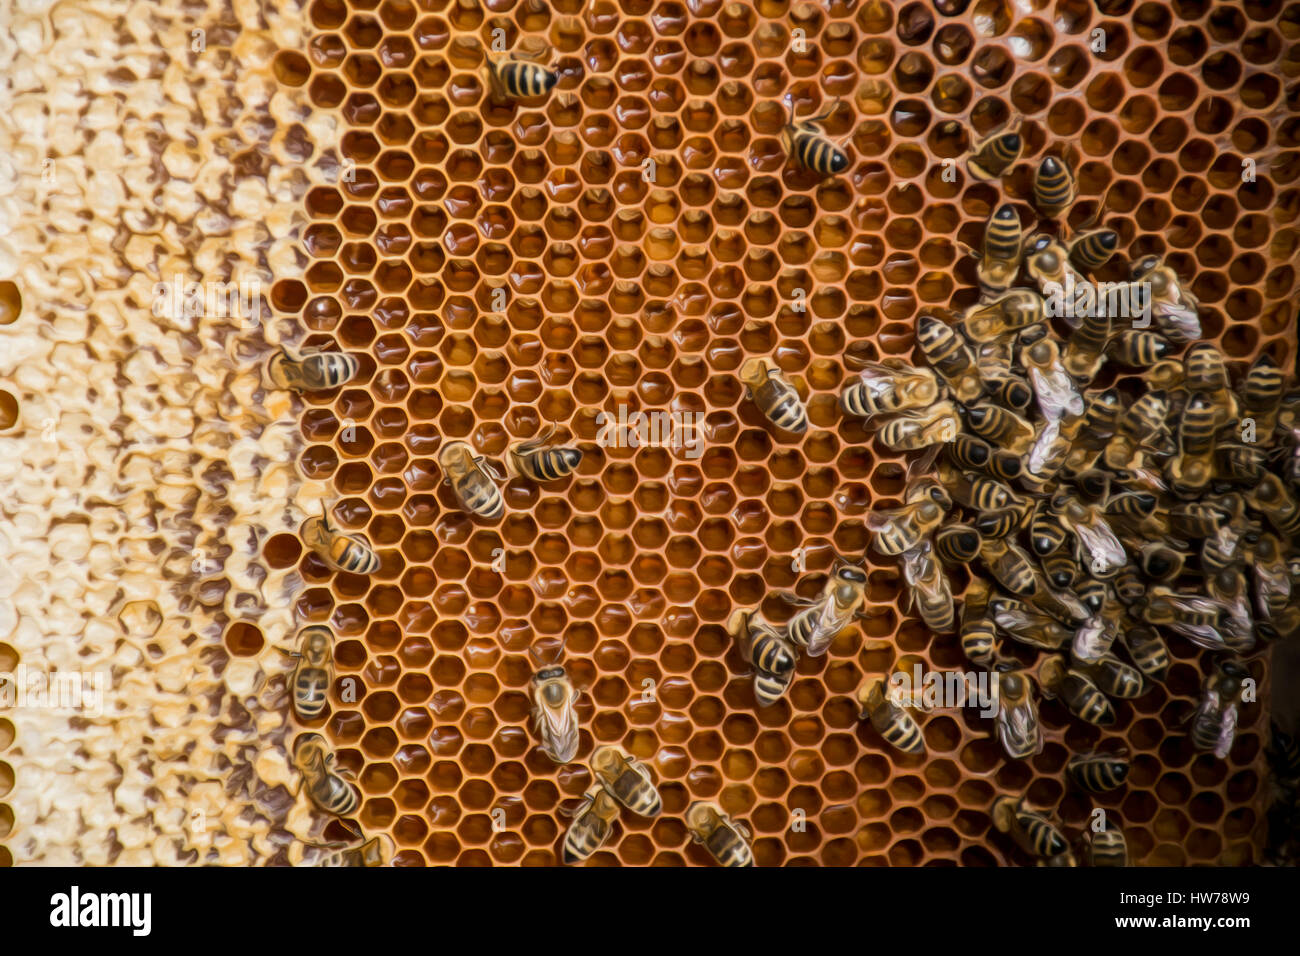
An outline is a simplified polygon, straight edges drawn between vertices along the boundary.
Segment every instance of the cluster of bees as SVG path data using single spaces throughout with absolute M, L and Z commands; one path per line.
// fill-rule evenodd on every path
M 1033 205 L 1059 228 L 1025 237 L 1017 208 L 1008 202 L 993 210 L 976 266 L 981 299 L 961 316 L 921 315 L 916 338 L 928 368 L 893 360 L 868 363 L 840 397 L 845 413 L 878 423 L 876 438 L 893 450 L 925 452 L 910 468 L 901 507 L 871 512 L 866 523 L 878 551 L 898 558 L 917 613 L 934 633 L 958 633 L 963 654 L 977 667 L 999 675 L 995 734 L 1009 759 L 1028 759 L 1044 746 L 1035 694 L 1061 700 L 1076 719 L 1104 728 L 1117 720 L 1113 701 L 1138 697 L 1169 668 L 1168 636 L 1213 652 L 1213 663 L 1187 732 L 1195 749 L 1225 757 L 1234 739 L 1238 704 L 1250 675 L 1244 660 L 1264 643 L 1300 632 L 1299 580 L 1300 390 L 1285 391 L 1283 374 L 1267 354 L 1251 365 L 1239 390 L 1233 390 L 1224 358 L 1201 334 L 1196 300 L 1157 256 L 1137 262 L 1131 280 L 1145 284 L 1153 323 L 1123 329 L 1101 300 L 1077 316 L 1053 316 L 1043 298 L 1108 262 L 1119 245 L 1115 231 L 1095 228 L 1069 237 L 1064 218 L 1075 198 L 1075 178 L 1067 160 L 1049 155 L 1038 167 L 1033 184 Z M 1042 863 L 1074 865 L 1070 842 L 1050 815 L 1007 795 L 992 806 L 993 826 Z M 925 751 L 916 719 L 874 679 L 859 692 L 865 714 L 887 742 L 908 753 Z M 1066 773 L 1083 791 L 1104 792 L 1124 785 L 1130 766 L 1123 751 L 1072 756 Z M 1001 131 L 977 147 L 967 166 L 980 179 L 996 179 L 1019 157 L 1019 135 Z M 1124 865 L 1129 859 L 1121 827 L 1093 833 L 1085 854 L 1092 865 Z M 945 567 L 966 567 L 972 578 L 958 615 Z M 1091 387 L 1106 364 L 1140 372 L 1112 387 Z M 1019 663 L 1039 651 L 1036 667 Z
M 575 818 L 564 836 L 562 858 L 567 865 L 585 861 L 609 840 L 621 810 L 625 809 L 640 816 L 654 818 L 662 812 L 662 801 L 648 767 L 615 746 L 607 745 L 592 751 L 590 770 L 595 783 L 585 794 L 579 807 L 570 814 Z M 693 841 L 703 845 L 715 861 L 725 867 L 754 866 L 749 831 L 711 803 L 697 800 L 686 809 L 685 824 Z

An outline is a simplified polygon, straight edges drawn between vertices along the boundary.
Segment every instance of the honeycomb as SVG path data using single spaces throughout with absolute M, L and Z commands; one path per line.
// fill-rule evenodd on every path
M 1064 783 L 1064 762 L 1103 736 L 1043 700 L 1044 751 L 1027 762 L 1006 762 L 986 720 L 967 709 L 922 718 L 929 758 L 898 755 L 859 716 L 853 693 L 865 675 L 886 674 L 905 653 L 940 671 L 967 668 L 955 638 L 932 636 L 910 611 L 895 561 L 869 552 L 863 513 L 900 496 L 908 461 L 881 448 L 835 402 L 851 371 L 846 358 L 913 357 L 918 310 L 967 307 L 977 299 L 975 268 L 957 244 L 977 245 L 1000 197 L 1027 204 L 1038 158 L 1065 145 L 1077 150 L 1079 194 L 1068 221 L 1117 229 L 1121 253 L 1094 277 L 1115 282 L 1140 255 L 1162 254 L 1200 300 L 1202 325 L 1238 374 L 1261 351 L 1294 369 L 1300 202 L 1300 121 L 1283 83 L 1300 72 L 1300 4 L 1058 0 L 814 3 L 569 0 L 312 0 L 305 48 L 282 48 L 272 64 L 278 81 L 337 122 L 334 138 L 300 144 L 315 185 L 304 192 L 300 268 L 279 268 L 270 301 L 294 342 L 345 350 L 362 359 L 361 375 L 339 391 L 304 395 L 299 410 L 301 476 L 323 486 L 339 527 L 368 535 L 383 563 L 372 579 L 330 571 L 287 529 L 264 541 L 266 563 L 300 574 L 296 619 L 334 627 L 338 672 L 321 728 L 364 792 L 357 819 L 365 833 L 392 835 L 396 865 L 555 865 L 568 811 L 593 782 L 585 762 L 596 745 L 616 744 L 654 768 L 665 809 L 654 821 L 625 815 L 593 865 L 709 865 L 681 819 L 691 801 L 710 800 L 753 832 L 755 861 L 761 865 L 990 865 L 1028 862 L 990 827 L 993 799 L 1012 792 L 1058 814 L 1073 839 L 1095 803 L 1118 816 L 1136 864 L 1254 863 L 1262 846 L 1265 706 L 1247 705 L 1228 761 L 1193 753 L 1182 722 L 1199 697 L 1204 661 L 1178 656 L 1163 687 L 1117 705 L 1118 721 L 1104 738 L 1127 745 L 1134 765 L 1126 788 L 1090 798 Z M 867 555 L 868 617 L 820 658 L 803 657 L 785 700 L 757 710 L 748 671 L 723 627 L 733 609 L 757 605 L 776 623 L 794 611 L 773 592 L 818 593 L 834 557 Z M 466 440 L 500 470 L 507 448 L 554 424 L 586 452 L 574 477 L 544 486 L 510 479 L 500 522 L 474 520 L 459 509 L 434 459 L 443 440 Z M 537 752 L 529 718 L 530 647 L 561 656 L 583 695 L 578 759 L 559 768 Z M 769 356 L 803 393 L 812 425 L 799 439 L 774 432 L 743 394 L 737 369 L 755 356 Z M 599 418 L 621 408 L 700 415 L 704 448 L 602 447 Z M 543 103 L 494 100 L 483 77 L 484 51 L 503 38 L 505 50 L 547 50 L 560 82 Z M 789 164 L 780 142 L 787 91 L 799 117 L 834 108 L 823 128 L 849 152 L 849 171 L 824 181 Z M 1026 148 L 1000 184 L 970 180 L 961 159 L 973 143 L 1017 116 Z

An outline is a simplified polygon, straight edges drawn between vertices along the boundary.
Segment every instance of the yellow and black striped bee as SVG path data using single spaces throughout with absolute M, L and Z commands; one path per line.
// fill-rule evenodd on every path
M 1122 366 L 1137 368 L 1151 367 L 1175 350 L 1173 344 L 1164 336 L 1150 331 L 1134 329 L 1126 329 L 1111 339 L 1106 348 L 1106 355 Z
M 974 354 L 953 328 L 935 316 L 923 313 L 917 318 L 917 343 L 927 360 L 951 388 L 958 401 L 965 403 L 975 400 L 983 391 L 983 385 L 978 372 Z
M 1243 683 L 1251 674 L 1241 665 L 1229 659 L 1219 663 L 1215 672 L 1208 676 L 1204 682 L 1201 699 L 1192 719 L 1190 735 L 1193 744 L 1197 750 L 1212 753 L 1221 760 L 1227 756 L 1234 742 L 1237 723 L 1237 707 L 1242 691 Z
M 351 354 L 339 352 L 329 352 L 314 348 L 303 350 L 298 356 L 294 356 L 283 346 L 268 362 L 268 372 L 277 387 L 301 392 L 326 390 L 340 387 L 354 378 L 359 368 L 359 360 Z
M 562 859 L 565 864 L 573 864 L 586 860 L 608 841 L 613 832 L 615 822 L 619 814 L 619 805 L 609 793 L 599 783 L 587 790 L 580 806 L 571 814 L 575 817 L 565 834 L 562 851 Z
M 870 678 L 858 689 L 857 698 L 861 706 L 860 718 L 867 719 L 886 742 L 903 752 L 917 754 L 925 752 L 925 742 L 920 727 L 908 711 L 902 705 L 886 696 L 884 679 Z
M 1115 434 L 1120 420 L 1125 411 L 1118 390 L 1110 388 L 1089 396 L 1083 421 L 1078 427 L 1064 466 L 1065 474 L 1076 474 L 1094 466 Z
M 1162 680 L 1170 665 L 1170 658 L 1167 646 L 1153 629 L 1140 625 L 1131 627 L 1121 636 L 1136 667 L 1145 675 L 1155 680 Z
M 1133 666 L 1126 663 L 1113 654 L 1107 653 L 1091 663 L 1080 663 L 1080 668 L 1090 677 L 1103 693 L 1115 699 L 1132 699 L 1141 695 L 1146 688 L 1140 672 Z
M 1050 422 L 1068 419 L 1073 420 L 1082 416 L 1086 410 L 1084 401 L 1062 363 L 1059 348 L 1053 339 L 1045 339 L 1022 349 L 1021 358 L 1039 405 L 1043 418 Z
M 322 505 L 322 516 L 308 518 L 302 526 L 301 536 L 308 548 L 333 570 L 365 575 L 372 574 L 380 568 L 380 559 L 363 535 L 339 532 L 331 526 L 326 508 Z
M 747 828 L 732 819 L 715 805 L 704 801 L 696 801 L 687 808 L 684 821 L 693 841 L 702 844 L 716 862 L 725 867 L 747 867 L 755 865 L 750 841 L 752 837 Z
M 531 680 L 532 716 L 541 742 L 539 749 L 557 764 L 564 764 L 574 760 L 579 746 L 579 724 L 576 705 L 581 693 L 574 685 L 563 667 L 557 663 L 549 666 L 539 666 Z
M 998 710 L 996 718 L 997 736 L 1004 750 L 1010 759 L 1023 759 L 1040 752 L 1044 745 L 1040 722 L 1032 691 L 1032 682 L 1025 673 L 1018 671 L 1009 671 L 996 674 L 998 690 Z
M 808 417 L 803 402 L 794 386 L 788 382 L 782 373 L 768 358 L 757 358 L 746 361 L 740 371 L 740 379 L 747 388 L 749 396 L 766 418 L 779 428 L 794 434 L 802 434 L 808 429 Z
M 861 612 L 866 602 L 865 592 L 867 581 L 866 573 L 860 568 L 852 565 L 840 565 L 828 579 L 821 595 L 815 599 L 805 599 L 792 592 L 783 592 L 785 598 L 804 607 L 786 624 L 786 632 L 790 640 L 812 658 L 824 655 L 833 641 Z M 906 552 L 904 556 L 906 570 Z
M 971 525 L 963 523 L 949 523 L 938 529 L 934 535 L 934 550 L 941 560 L 948 564 L 957 565 L 967 564 L 975 559 L 978 555 L 981 541 L 979 532 Z
M 1033 552 L 1043 557 L 1062 549 L 1066 544 L 1067 532 L 1065 527 L 1049 507 L 1040 505 L 1034 512 L 1030 525 L 1030 541 Z
M 1129 863 L 1127 845 L 1121 829 L 1108 827 L 1100 832 L 1092 832 L 1089 839 L 1086 858 L 1091 867 L 1127 867 Z
M 592 752 L 590 767 L 595 777 L 622 806 L 641 816 L 657 817 L 662 809 L 662 800 L 649 770 L 644 764 L 612 745 L 604 745 Z
M 1022 229 L 1018 214 L 1012 204 L 1004 203 L 995 209 L 986 226 L 982 255 L 978 257 L 977 278 L 982 299 L 986 302 L 1000 296 L 1008 290 L 1019 272 L 1022 235 Z
M 938 470 L 940 480 L 953 500 L 976 512 L 982 513 L 1006 509 L 1027 510 L 1030 502 L 1017 495 L 1003 482 L 991 477 L 973 472 L 959 472 L 941 465 Z
M 756 669 L 754 676 L 754 695 L 759 706 L 769 706 L 781 698 L 792 683 L 797 663 L 797 652 L 791 642 L 777 629 L 750 611 L 736 610 L 729 619 L 727 628 L 730 634 L 740 642 L 744 655 Z
M 1134 265 L 1132 275 L 1135 283 L 1148 283 L 1150 292 L 1150 307 L 1160 329 L 1169 338 L 1177 342 L 1187 342 L 1200 338 L 1202 334 L 1198 313 L 1199 303 L 1195 296 L 1183 289 L 1177 274 L 1158 257 L 1153 255 L 1144 258 Z
M 515 56 L 511 58 L 487 56 L 486 66 L 489 82 L 493 92 L 499 99 L 529 99 L 547 96 L 559 81 L 559 72 L 532 61 L 545 57 L 545 52 L 531 53 L 516 51 Z
M 988 605 L 991 588 L 984 578 L 974 578 L 968 586 L 963 601 L 960 640 L 963 652 L 972 663 L 984 668 L 992 668 L 996 659 L 996 628 L 989 613 Z
M 546 443 L 556 428 L 552 426 L 545 434 L 513 446 L 507 451 L 512 470 L 538 483 L 560 479 L 574 473 L 583 457 L 583 452 L 580 448 L 566 446 L 547 448 Z
M 1261 476 L 1259 484 L 1246 492 L 1247 500 L 1253 508 L 1263 513 L 1276 530 L 1285 536 L 1293 538 L 1300 536 L 1300 505 L 1278 476 L 1266 471 Z
M 1170 432 L 1168 395 L 1161 390 L 1147 391 L 1125 411 L 1119 421 L 1117 430 L 1104 450 L 1104 459 L 1108 467 L 1117 470 L 1139 467 L 1146 454 L 1169 455 L 1176 451 Z
M 995 800 L 991 812 L 994 828 L 1000 832 L 1009 834 L 1020 848 L 1031 855 L 1046 859 L 1057 858 L 1068 851 L 1068 843 L 1059 829 L 1043 812 L 1026 809 L 1024 798 L 1004 796 Z
M 967 169 L 971 176 L 977 180 L 985 182 L 1002 176 L 1017 160 L 1023 147 L 1023 139 L 1016 130 L 1003 127 L 989 135 L 972 147 L 971 155 L 967 158 Z
M 1255 423 L 1257 435 L 1262 442 L 1268 440 L 1276 428 L 1283 390 L 1283 372 L 1268 353 L 1262 353 L 1250 368 L 1242 388 L 1243 415 L 1252 419 Z
M 324 736 L 314 733 L 300 735 L 295 743 L 293 751 L 293 761 L 303 778 L 302 786 L 313 804 L 322 811 L 340 817 L 350 816 L 361 803 L 357 789 L 333 769 L 334 754 L 329 749 Z
M 1020 475 L 1022 466 L 1020 457 L 1001 449 L 995 449 L 986 442 L 967 433 L 960 433 L 945 448 L 950 459 L 963 469 L 982 471 L 994 477 L 1007 481 L 1013 480 Z
M 1081 270 L 1092 271 L 1099 268 L 1112 258 L 1118 249 L 1119 235 L 1114 230 L 1102 228 L 1086 231 L 1073 238 L 1067 245 L 1068 254 L 1074 265 Z
M 986 402 L 981 402 L 966 407 L 966 421 L 972 432 L 979 437 L 1016 455 L 1024 455 L 1033 444 L 1036 434 L 1033 425 L 1012 411 Z
M 438 460 L 444 475 L 444 483 L 450 484 L 457 500 L 464 509 L 470 513 L 491 520 L 498 518 L 505 512 L 504 498 L 492 479 L 505 480 L 482 456 L 476 456 L 469 444 L 463 441 L 452 441 L 443 445 L 438 454 Z
M 902 561 L 904 580 L 911 589 L 913 605 L 927 626 L 933 631 L 939 633 L 951 632 L 955 626 L 954 602 L 950 584 L 939 563 L 934 557 L 931 543 L 927 538 L 903 554 Z M 863 575 L 863 588 L 866 583 Z
M 1059 697 L 1073 714 L 1080 719 L 1099 726 L 1108 726 L 1114 723 L 1116 716 L 1113 706 L 1105 695 L 1088 676 L 1076 669 L 1068 667 L 1064 659 L 1059 657 L 1044 659 L 1039 668 L 1039 679 L 1044 694 L 1053 697 Z
M 1255 445 L 1220 442 L 1216 444 L 1214 455 L 1214 475 L 1217 480 L 1236 482 L 1257 482 L 1268 462 L 1268 455 L 1263 449 Z
M 989 600 L 989 608 L 996 627 L 1016 640 L 1029 646 L 1044 650 L 1058 650 L 1071 642 L 1074 632 L 1043 612 L 1019 600 L 999 596 Z
M 1106 357 L 1106 349 L 1112 333 L 1112 319 L 1107 309 L 1090 309 L 1080 318 L 1080 322 L 1070 335 L 1061 359 L 1065 371 L 1080 385 L 1086 385 L 1095 377 Z
M 1073 756 L 1067 763 L 1067 773 L 1082 789 L 1096 793 L 1105 792 L 1120 787 L 1128 777 L 1130 765 L 1123 752 L 1114 753 L 1093 752 Z
M 783 127 L 781 136 L 782 144 L 788 155 L 804 168 L 825 176 L 837 175 L 849 167 L 849 157 L 825 136 L 818 124 L 832 115 L 838 104 L 838 99 L 826 110 L 818 115 L 801 120 L 796 119 L 792 102 L 787 96 L 786 101 L 790 121 Z
M 1059 549 L 1048 554 L 1040 556 L 1040 564 L 1050 584 L 1054 587 L 1062 590 L 1071 588 L 1079 577 L 1081 573 L 1072 555 L 1065 549 Z
M 915 479 L 905 491 L 905 502 L 900 508 L 874 511 L 867 515 L 866 528 L 875 535 L 875 546 L 884 555 L 899 555 L 913 548 L 942 522 L 952 502 L 943 485 L 931 478 Z
M 1044 319 L 1044 302 L 1041 296 L 1029 289 L 1013 288 L 986 302 L 973 306 L 963 314 L 961 325 L 968 338 L 974 343 L 989 343 L 1004 339 L 1012 334 L 1042 323 Z
M 1077 313 L 1082 310 L 1073 307 L 1072 300 L 1065 298 L 1071 289 L 1085 288 L 1086 282 L 1069 261 L 1067 250 L 1057 239 L 1045 234 L 1037 234 L 1026 243 L 1025 260 L 1026 270 L 1041 292 L 1050 299 L 1059 299 L 1061 306 L 1058 313 L 1064 322 L 1072 328 L 1077 328 L 1081 323 L 1081 318 Z
M 1196 595 L 1177 593 L 1165 586 L 1156 586 L 1149 589 L 1142 612 L 1142 617 L 1147 623 L 1171 629 L 1200 646 L 1213 651 L 1223 651 L 1229 649 L 1223 632 L 1225 611 L 1219 603 L 1209 598 Z
M 294 711 L 300 721 L 308 722 L 319 717 L 325 709 L 328 692 L 333 680 L 333 646 L 334 636 L 329 627 L 322 625 L 311 625 L 301 630 L 298 651 L 290 655 L 298 660 L 290 681 Z
M 1077 185 L 1075 176 L 1068 162 L 1064 159 L 1049 155 L 1043 158 L 1036 171 L 1033 183 L 1033 193 L 1035 205 L 1041 214 L 1050 219 L 1060 218 L 1066 213 L 1077 197 Z
M 1178 494 L 1188 496 L 1198 494 L 1208 486 L 1215 472 L 1214 455 L 1216 428 L 1216 410 L 1206 395 L 1199 392 L 1191 396 L 1184 409 L 1179 425 L 1179 453 L 1168 460 L 1166 471 L 1170 486 Z
M 1182 571 L 1186 557 L 1185 553 L 1159 541 L 1145 543 L 1139 548 L 1136 556 L 1137 564 L 1148 578 L 1158 581 L 1167 581 L 1176 578 Z
M 882 443 L 895 450 L 915 450 L 952 441 L 959 434 L 961 426 L 957 407 L 953 402 L 944 400 L 920 412 L 905 414 L 885 422 L 876 434 Z
M 1016 412 L 1026 412 L 1034 398 L 1034 391 L 1024 379 L 1012 374 L 1006 374 L 997 377 L 990 382 L 991 387 L 989 393 L 995 405 L 1001 405 Z
M 933 372 L 928 369 L 917 369 L 897 359 L 886 359 L 879 363 L 865 362 L 859 380 L 846 387 L 840 397 L 841 408 L 848 414 L 868 419 L 876 414 L 904 412 L 929 407 L 939 398 L 939 385 Z
M 321 858 L 316 865 L 323 867 L 384 867 L 392 857 L 395 846 L 391 838 L 386 834 L 380 834 L 364 841 L 359 845 L 350 846 Z M 337 850 L 345 844 L 332 844 L 321 848 L 332 850 Z
M 986 537 L 982 544 L 980 554 L 981 558 L 995 578 L 1012 594 L 1023 596 L 1030 596 L 1035 594 L 1039 589 L 1038 580 L 1028 554 L 1018 545 L 1011 540 Z
M 1255 544 L 1249 558 L 1255 582 L 1256 607 L 1262 617 L 1270 620 L 1282 617 L 1287 609 L 1300 581 L 1293 581 L 1281 541 L 1273 534 L 1261 534 Z

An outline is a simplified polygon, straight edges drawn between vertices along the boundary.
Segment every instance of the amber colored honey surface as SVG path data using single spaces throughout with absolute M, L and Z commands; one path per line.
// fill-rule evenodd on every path
M 1263 832 L 1265 707 L 1247 704 L 1228 760 L 1195 754 L 1184 734 L 1208 663 L 1180 644 L 1166 683 L 1118 709 L 1109 731 L 1077 723 L 1058 701 L 1041 703 L 1047 746 L 1031 760 L 1009 762 L 974 709 L 922 716 L 928 757 L 901 757 L 858 717 L 855 688 L 912 653 L 937 670 L 968 670 L 954 637 L 933 637 L 909 611 L 895 561 L 868 552 L 869 616 L 818 659 L 803 658 L 786 700 L 761 710 L 724 624 L 732 609 L 757 605 L 776 622 L 793 613 L 772 591 L 818 592 L 835 553 L 857 560 L 866 553 L 865 509 L 898 500 L 906 468 L 835 404 L 855 357 L 912 356 L 917 312 L 973 304 L 976 273 L 958 244 L 978 245 L 986 218 L 1002 198 L 1028 203 L 1034 166 L 1049 150 L 1076 159 L 1080 197 L 1068 219 L 1076 229 L 1094 216 L 1121 235 L 1121 252 L 1095 278 L 1118 281 L 1138 256 L 1161 253 L 1201 300 L 1201 324 L 1237 373 L 1262 350 L 1294 368 L 1300 120 L 1284 89 L 1300 72 L 1300 3 L 1118 2 L 711 3 L 313 0 L 306 48 L 280 51 L 275 75 L 338 120 L 336 142 L 303 143 L 305 161 L 332 174 L 304 195 L 303 270 L 272 287 L 272 307 L 301 326 L 302 341 L 362 356 L 362 374 L 341 391 L 307 396 L 300 407 L 302 476 L 332 485 L 337 523 L 368 535 L 384 561 L 373 579 L 331 573 L 286 533 L 265 543 L 268 564 L 301 569 L 297 620 L 332 624 L 340 679 L 361 677 L 361 699 L 346 702 L 337 683 L 322 728 L 363 789 L 362 829 L 393 835 L 397 864 L 555 864 L 569 809 L 592 781 L 584 763 L 595 745 L 615 742 L 654 769 L 665 811 L 653 822 L 628 815 L 592 864 L 708 864 L 681 821 L 691 800 L 711 799 L 753 831 L 757 864 L 988 864 L 1029 862 L 989 825 L 993 798 L 1010 792 L 1057 813 L 1073 839 L 1099 805 L 1123 826 L 1135 863 L 1258 862 Z M 574 478 L 544 486 L 511 479 L 500 522 L 473 520 L 458 508 L 434 460 L 442 440 L 466 440 L 491 461 L 554 422 L 587 453 Z M 583 690 L 579 760 L 558 768 L 537 751 L 529 719 L 530 645 L 554 653 L 562 640 L 568 672 Z M 705 414 L 704 451 L 600 447 L 596 414 L 620 407 Z M 496 102 L 487 91 L 482 52 L 499 28 L 508 50 L 541 49 L 561 80 L 545 103 Z M 812 426 L 801 439 L 776 434 L 744 395 L 736 371 L 751 356 L 770 356 L 805 396 Z M 779 141 L 788 91 L 800 116 L 840 103 L 823 127 L 850 152 L 849 172 L 823 181 L 790 165 Z M 1125 789 L 1090 797 L 1064 781 L 1065 760 L 1103 741 L 1128 746 L 1134 768 Z M 1000 185 L 970 180 L 961 158 L 972 143 L 1018 115 L 1027 149 Z

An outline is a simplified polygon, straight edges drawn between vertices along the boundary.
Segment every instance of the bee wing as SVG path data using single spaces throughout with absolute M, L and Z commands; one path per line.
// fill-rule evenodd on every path
M 1079 543 L 1082 553 L 1088 560 L 1088 566 L 1096 573 L 1104 573 L 1109 570 L 1121 567 L 1126 561 L 1125 550 L 1104 519 L 1097 517 L 1090 522 L 1082 522 L 1075 524 L 1073 529 Z
M 900 384 L 901 375 L 899 370 L 876 362 L 868 362 L 863 364 L 860 378 L 863 384 L 873 396 L 878 397 L 894 391 Z
M 1160 301 L 1154 304 L 1153 311 L 1162 329 L 1172 338 L 1184 342 L 1201 337 L 1202 330 L 1196 310 L 1181 302 Z
M 922 586 L 922 582 L 930 575 L 930 566 L 933 562 L 932 547 L 931 543 L 927 537 L 914 547 L 904 552 L 902 556 L 902 568 L 905 580 L 909 586 L 915 587 Z
M 568 762 L 576 753 L 579 741 L 579 730 L 576 713 L 571 703 L 576 699 L 576 695 L 558 707 L 540 707 L 535 709 L 534 714 L 538 724 L 538 732 L 542 742 L 542 749 L 555 758 L 559 762 Z
M 1228 649 L 1226 640 L 1213 625 L 1193 625 L 1175 621 L 1169 627 L 1198 646 L 1213 651 L 1223 651 Z
M 926 449 L 924 453 L 909 464 L 906 475 L 908 482 L 912 479 L 929 473 L 942 450 L 942 445 L 932 445 Z
M 1053 368 L 1050 375 L 1035 367 L 1030 367 L 1029 374 L 1038 402 L 1044 416 L 1049 422 L 1058 420 L 1066 415 L 1077 416 L 1084 413 L 1084 401 L 1072 383 L 1062 370 Z
M 1105 639 L 1105 624 L 1099 616 L 1093 616 L 1076 631 L 1074 641 L 1072 645 L 1072 653 L 1078 659 L 1088 662 L 1095 661 L 1102 657 L 1108 649 L 1108 643 Z
M 1016 758 L 1026 756 L 1041 747 L 1041 731 L 1032 709 L 1032 704 L 1021 704 L 1011 707 L 1003 707 L 998 710 L 997 725 L 999 739 L 1004 749 L 1008 754 Z
M 1060 432 L 1060 418 L 1049 418 L 1026 457 L 1026 470 L 1035 475 L 1041 474 L 1056 455 L 1056 447 Z
M 896 528 L 901 532 L 908 535 L 915 535 L 916 530 L 912 506 L 905 506 L 904 508 L 868 513 L 866 520 L 866 528 L 878 536 Z M 882 546 L 883 542 L 881 538 L 877 536 L 876 547 L 886 554 L 900 553 Z
M 1220 732 L 1214 750 L 1215 756 L 1221 759 L 1226 758 L 1234 741 L 1237 722 L 1237 706 L 1229 704 L 1223 711 Z

